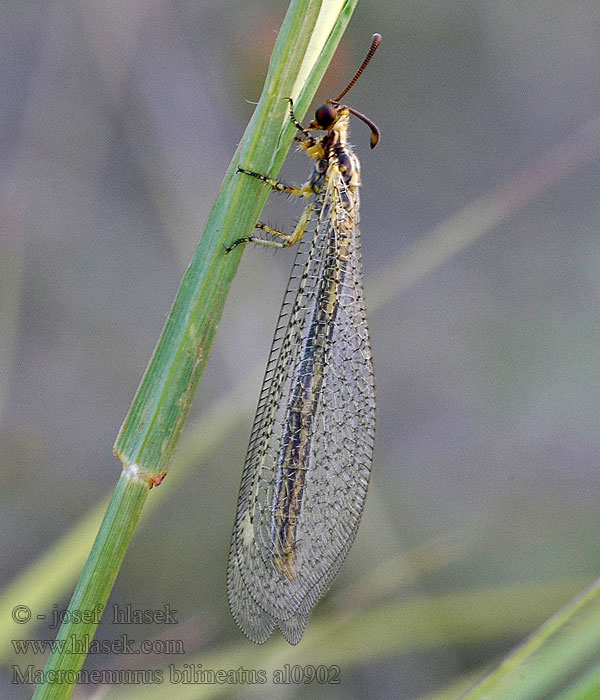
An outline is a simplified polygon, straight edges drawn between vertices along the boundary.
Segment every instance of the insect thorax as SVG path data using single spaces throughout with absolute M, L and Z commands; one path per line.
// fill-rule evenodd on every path
M 331 166 L 336 165 L 344 179 L 346 185 L 351 192 L 360 186 L 360 163 L 348 141 L 348 114 L 341 114 L 335 122 L 318 141 L 319 151 L 324 155 L 317 159 L 311 179 L 311 184 L 316 191 L 320 190 L 326 173 Z

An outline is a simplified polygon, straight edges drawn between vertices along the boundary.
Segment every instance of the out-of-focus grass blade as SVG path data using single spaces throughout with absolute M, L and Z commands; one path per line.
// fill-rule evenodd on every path
M 204 653 L 196 657 L 186 656 L 184 663 L 192 667 L 200 663 L 204 669 L 237 669 L 240 665 L 247 669 L 265 669 L 268 678 L 285 664 L 339 666 L 342 672 L 354 666 L 405 652 L 425 651 L 450 645 L 492 641 L 522 634 L 536 624 L 582 586 L 579 580 L 563 583 L 510 585 L 458 593 L 414 596 L 407 600 L 378 603 L 366 609 L 347 609 L 340 614 L 315 615 L 300 645 L 291 648 L 284 640 L 273 640 L 267 645 L 258 648 L 243 640 L 211 654 Z M 152 700 L 167 696 L 172 700 L 211 698 L 232 694 L 233 686 L 169 683 L 169 669 L 163 669 L 163 682 L 160 686 L 107 688 L 102 700 Z M 264 696 L 271 684 L 257 685 L 244 684 L 236 688 L 244 698 L 254 691 Z
M 590 662 L 597 659 L 600 646 L 600 582 L 596 582 L 580 595 L 550 618 L 469 691 L 461 696 L 461 700 L 538 700 L 555 698 L 558 691 L 566 682 L 585 671 Z

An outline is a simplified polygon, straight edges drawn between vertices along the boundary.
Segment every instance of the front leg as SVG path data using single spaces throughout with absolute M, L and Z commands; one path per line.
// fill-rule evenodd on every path
M 291 97 L 286 98 L 289 103 L 289 111 L 290 119 L 299 131 L 303 134 L 304 138 L 298 137 L 294 139 L 302 142 L 306 144 L 304 147 L 307 148 L 314 145 L 315 143 L 314 137 L 310 134 L 309 130 L 296 118 L 293 109 L 293 101 Z

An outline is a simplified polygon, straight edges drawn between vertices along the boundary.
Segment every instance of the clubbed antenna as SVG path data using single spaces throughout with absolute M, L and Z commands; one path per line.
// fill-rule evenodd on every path
M 379 45 L 382 38 L 380 34 L 376 33 L 373 36 L 370 48 L 365 58 L 353 78 L 345 89 L 335 100 L 331 100 L 332 103 L 338 103 L 354 85 L 370 61 Z

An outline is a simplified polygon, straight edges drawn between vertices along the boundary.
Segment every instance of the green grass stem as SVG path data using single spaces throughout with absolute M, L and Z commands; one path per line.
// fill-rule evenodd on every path
M 87 655 L 86 648 L 92 640 L 139 518 L 140 513 L 149 492 L 147 484 L 141 479 L 133 477 L 130 471 L 123 471 L 118 481 L 93 547 L 71 600 L 66 618 L 59 630 L 56 640 L 56 650 L 52 652 L 34 695 L 35 700 L 42 698 L 56 700 L 69 697 L 77 680 L 77 675 Z
M 57 639 L 66 642 L 66 648 L 57 648 L 51 653 L 34 696 L 35 700 L 61 700 L 70 697 L 86 654 L 72 652 L 93 639 L 100 616 L 91 614 L 106 604 L 150 488 L 162 481 L 167 471 L 207 358 L 228 291 L 242 252 L 242 245 L 228 255 L 224 248 L 233 241 L 251 232 L 268 195 L 268 187 L 237 174 L 238 164 L 276 176 L 291 145 L 295 132 L 287 114 L 286 97 L 293 97 L 297 116 L 302 118 L 320 83 L 358 0 L 292 0 L 275 44 L 264 88 L 256 109 L 229 167 L 206 228 L 180 286 L 166 324 L 114 446 L 115 453 L 123 463 L 123 471 L 71 602 Z M 75 616 L 75 612 L 86 615 L 85 621 Z

